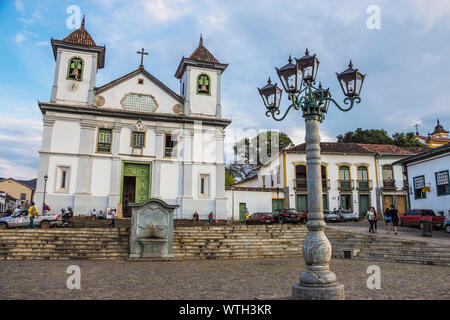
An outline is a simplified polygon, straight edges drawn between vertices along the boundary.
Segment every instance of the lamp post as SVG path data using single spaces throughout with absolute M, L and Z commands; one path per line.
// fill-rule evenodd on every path
M 349 68 L 341 73 L 337 74 L 337 78 L 346 97 L 343 103 L 348 107 L 341 107 L 331 96 L 329 89 L 323 89 L 321 84 L 315 88 L 316 78 L 319 62 L 315 54 L 311 56 L 307 49 L 304 57 L 296 59 L 296 63 L 289 57 L 289 63 L 279 69 L 275 67 L 283 88 L 288 95 L 288 99 L 292 102 L 283 116 L 280 116 L 280 105 L 282 90 L 269 79 L 268 84 L 262 88 L 258 89 L 267 110 L 266 117 L 272 116 L 275 121 L 283 121 L 291 109 L 301 110 L 306 126 L 306 135 L 305 139 L 306 145 L 308 200 L 308 220 L 307 224 L 308 234 L 303 244 L 303 255 L 307 269 L 300 275 L 299 282 L 293 285 L 292 292 L 292 300 L 328 300 L 345 298 L 344 286 L 337 283 L 336 275 L 329 268 L 332 251 L 331 245 L 324 232 L 326 225 L 324 221 L 323 211 L 321 166 L 319 122 L 323 122 L 331 101 L 339 109 L 346 112 L 352 109 L 355 102 L 359 104 L 361 100 L 359 96 L 365 76 L 355 69 L 350 61 Z
M 45 204 L 46 188 L 46 184 L 48 179 L 47 173 L 44 177 L 44 187 L 43 202 L 43 207 Z

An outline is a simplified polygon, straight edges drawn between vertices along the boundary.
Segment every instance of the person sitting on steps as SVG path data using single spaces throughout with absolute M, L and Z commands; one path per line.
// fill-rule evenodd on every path
M 199 215 L 197 211 L 195 211 L 193 217 L 193 222 L 194 222 L 198 223 L 199 221 Z

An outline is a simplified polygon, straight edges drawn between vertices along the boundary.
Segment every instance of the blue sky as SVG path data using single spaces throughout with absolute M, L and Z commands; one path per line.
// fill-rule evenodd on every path
M 222 106 L 224 116 L 233 120 L 228 132 L 252 133 L 263 129 L 278 129 L 289 134 L 297 144 L 304 141 L 304 122 L 299 113 L 289 115 L 282 124 L 265 117 L 263 105 L 256 88 L 264 85 L 269 75 L 276 80 L 275 67 L 285 65 L 289 54 L 300 58 L 307 46 L 311 52 L 316 52 L 321 62 L 318 77 L 339 101 L 343 97 L 334 74 L 345 69 L 350 58 L 367 77 L 362 93 L 363 103 L 347 114 L 332 108 L 320 130 L 324 141 L 333 141 L 338 134 L 358 128 L 384 128 L 390 133 L 398 131 L 413 131 L 416 123 L 420 124 L 419 131 L 423 134 L 433 130 L 437 117 L 448 130 L 450 126 L 450 40 L 450 0 L 397 0 L 393 1 L 359 0 L 232 1 L 142 0 L 124 1 L 118 0 L 77 1 L 53 0 L 0 0 L 0 58 L 3 63 L 0 73 L 0 177 L 32 178 L 36 176 L 42 129 L 42 117 L 36 101 L 49 101 L 55 65 L 49 38 L 62 39 L 73 31 L 67 27 L 66 22 L 70 15 L 67 11 L 68 6 L 77 5 L 86 16 L 86 27 L 98 45 L 106 45 L 106 67 L 98 72 L 97 85 L 102 85 L 137 68 L 140 62 L 136 50 L 145 47 L 151 54 L 145 58 L 145 68 L 176 92 L 179 86 L 174 74 L 182 56 L 188 56 L 198 45 L 199 34 L 203 33 L 205 46 L 222 62 L 231 64 L 222 77 Z M 366 23 L 369 16 L 366 11 L 369 5 L 377 5 L 381 11 L 381 30 L 368 30 Z

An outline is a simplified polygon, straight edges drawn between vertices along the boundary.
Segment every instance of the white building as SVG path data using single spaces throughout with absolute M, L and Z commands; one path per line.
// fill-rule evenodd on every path
M 379 212 L 392 204 L 396 205 L 400 213 L 405 213 L 408 209 L 402 169 L 400 164 L 392 164 L 396 161 L 412 155 L 416 152 L 390 145 L 379 145 L 348 143 L 329 143 L 325 142 L 320 144 L 322 160 L 323 202 L 323 208 L 331 210 L 338 208 L 350 209 L 363 215 L 370 206 L 374 206 Z M 259 169 L 258 176 L 252 179 L 236 184 L 234 194 L 234 209 L 247 207 L 250 212 L 261 211 L 270 211 L 274 208 L 295 208 L 299 210 L 307 210 L 307 185 L 306 144 L 301 144 L 274 156 Z M 252 188 L 259 195 L 252 197 L 241 192 L 249 193 Z M 227 193 L 227 198 L 230 198 L 231 188 Z M 264 201 L 261 194 L 265 189 Z
M 85 28 L 84 18 L 81 27 L 62 40 L 50 40 L 56 62 L 54 80 L 50 102 L 39 102 L 44 125 L 38 172 L 37 190 L 35 196 L 36 205 L 42 206 L 44 187 L 44 176 L 48 175 L 46 191 L 46 201 L 52 208 L 73 207 L 75 215 L 86 215 L 93 209 L 117 208 L 124 216 L 131 216 L 127 203 L 141 202 L 152 197 L 180 206 L 175 213 L 175 218 L 191 218 L 195 210 L 205 219 L 212 210 L 218 219 L 226 219 L 226 203 L 224 185 L 224 129 L 232 122 L 221 117 L 221 75 L 228 65 L 221 63 L 204 47 L 202 37 L 198 48 L 187 58 L 182 58 L 175 75 L 180 82 L 179 92 L 175 93 L 146 70 L 142 63 L 139 68 L 102 86 L 96 87 L 96 73 L 105 66 L 105 46 L 97 46 Z
M 408 177 L 408 189 L 411 209 L 431 209 L 436 213 L 450 217 L 450 200 L 449 179 L 450 157 L 450 144 L 445 145 L 411 157 L 409 157 L 398 162 L 403 164 Z

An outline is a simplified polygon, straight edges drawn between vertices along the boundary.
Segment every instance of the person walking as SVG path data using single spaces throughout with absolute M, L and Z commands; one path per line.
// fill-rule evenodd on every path
M 115 228 L 116 213 L 116 209 L 112 209 L 111 212 L 111 216 L 110 214 L 111 221 L 110 226 L 111 228 Z
M 28 210 L 30 221 L 30 228 L 34 229 L 34 219 L 38 217 L 38 210 L 35 205 L 34 202 L 31 202 L 31 205 Z
M 389 234 L 390 233 L 390 229 L 392 221 L 391 219 L 389 207 L 388 209 L 387 207 L 384 213 L 384 217 L 387 229 L 387 232 L 385 233 Z
M 375 213 L 375 217 L 374 226 L 375 233 L 379 232 L 377 231 L 377 227 L 378 221 L 380 218 L 381 213 L 379 214 L 374 207 L 372 207 Z
M 369 232 L 370 233 L 375 233 L 374 228 L 374 224 L 376 219 L 376 215 L 375 210 L 372 206 L 367 212 L 364 219 L 365 221 L 366 219 L 368 220 L 370 225 Z
M 394 229 L 395 235 L 397 235 L 398 229 L 399 218 L 398 211 L 393 204 L 392 206 L 391 204 L 391 208 L 389 211 L 392 223 Z

